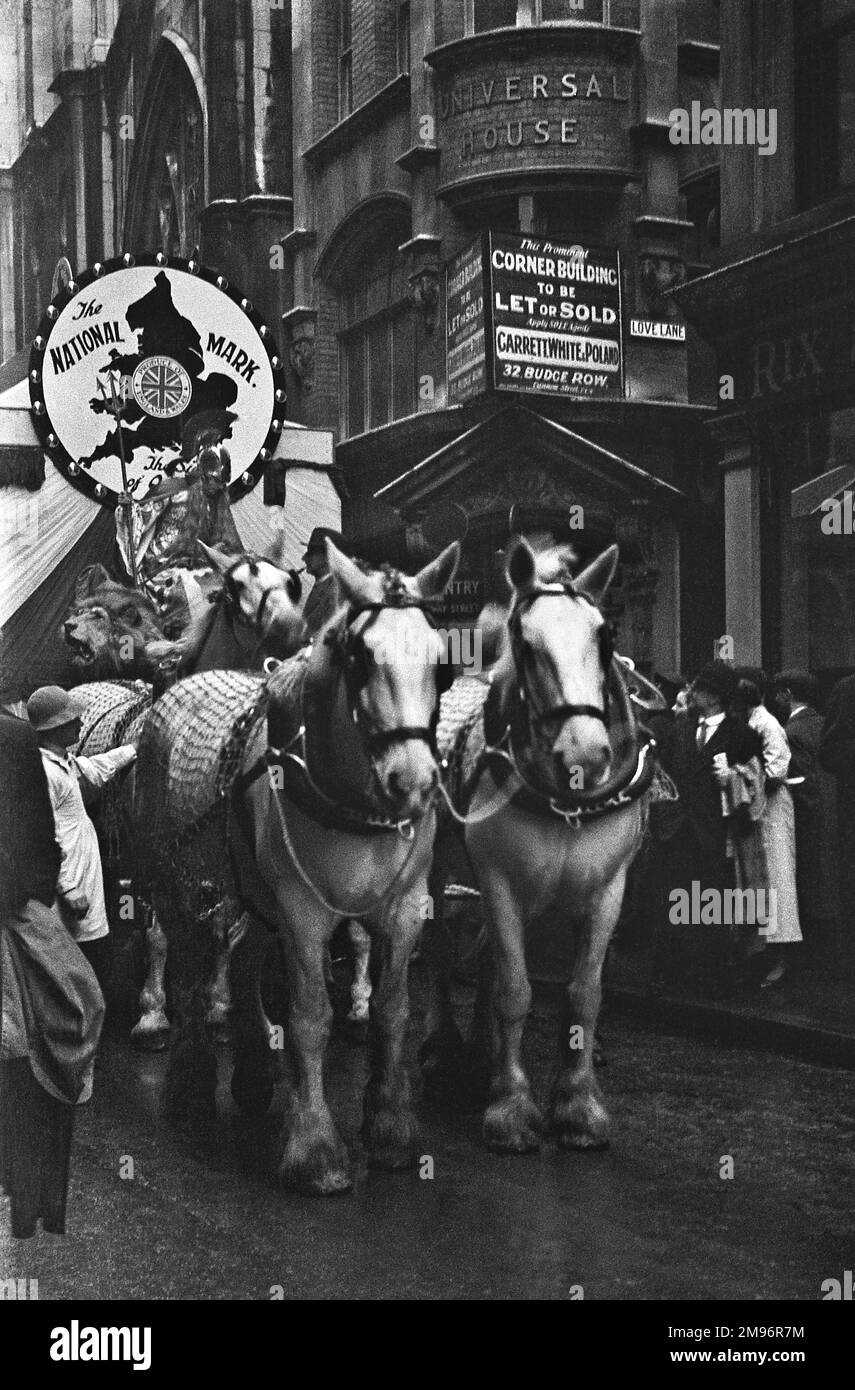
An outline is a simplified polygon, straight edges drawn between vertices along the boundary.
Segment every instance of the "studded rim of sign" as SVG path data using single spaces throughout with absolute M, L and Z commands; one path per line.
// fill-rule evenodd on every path
M 116 492 L 90 476 L 67 451 L 48 412 L 42 386 L 42 366 L 52 335 L 69 303 L 81 292 L 107 276 L 121 270 L 146 269 L 181 271 L 207 283 L 229 299 L 251 323 L 268 359 L 273 379 L 273 405 L 271 421 L 262 448 L 228 488 L 233 501 L 247 494 L 257 483 L 266 464 L 273 458 L 281 434 L 286 401 L 284 365 L 279 355 L 273 332 L 248 298 L 219 271 L 196 260 L 159 253 L 124 254 L 95 264 L 65 284 L 46 307 L 31 347 L 28 374 L 32 420 L 42 448 L 73 486 L 101 503 L 115 498 Z M 182 412 L 185 406 L 159 414 L 151 402 L 157 403 L 157 393 L 142 383 L 142 369 L 164 364 L 178 370 L 170 377 L 173 387 L 180 386 L 180 399 L 191 382 L 188 375 L 176 360 L 164 355 L 152 355 L 138 365 L 129 383 L 129 388 L 140 407 L 153 418 L 167 419 Z M 139 375 L 139 388 L 133 383 Z

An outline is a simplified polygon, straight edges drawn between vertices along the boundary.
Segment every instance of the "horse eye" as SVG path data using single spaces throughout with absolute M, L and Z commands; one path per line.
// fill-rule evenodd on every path
M 255 561 L 251 561 L 249 567 L 250 573 L 253 577 L 257 577 L 259 573 L 259 566 Z

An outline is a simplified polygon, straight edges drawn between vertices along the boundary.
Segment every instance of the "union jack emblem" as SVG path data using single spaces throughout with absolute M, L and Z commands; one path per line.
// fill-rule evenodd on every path
M 178 362 L 168 356 L 154 356 L 146 359 L 136 368 L 132 380 L 133 395 L 137 403 L 148 415 L 160 419 L 172 418 L 180 414 L 189 403 L 192 391 L 189 375 Z

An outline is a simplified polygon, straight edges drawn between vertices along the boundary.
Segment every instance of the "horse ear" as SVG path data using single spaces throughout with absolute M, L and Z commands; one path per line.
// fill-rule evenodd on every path
M 224 575 L 231 568 L 234 563 L 235 557 L 227 555 L 213 547 L 210 547 L 200 540 L 196 543 L 201 551 L 215 570 Z
M 455 575 L 460 559 L 460 543 L 455 541 L 445 548 L 437 558 L 422 569 L 414 577 L 414 583 L 420 595 L 425 599 L 439 598 L 445 592 Z
M 506 574 L 513 588 L 518 591 L 526 588 L 534 581 L 536 574 L 536 562 L 535 553 L 524 538 L 520 537 L 515 543 L 506 562 Z
M 367 577 L 351 559 L 343 554 L 327 536 L 325 541 L 328 564 L 331 572 L 337 582 L 340 593 L 344 599 L 352 603 L 364 602 L 370 600 L 370 587 Z
M 288 580 L 286 586 L 288 596 L 295 605 L 299 603 L 302 593 L 302 584 L 297 570 L 293 568 L 287 571 L 288 575 Z
M 587 566 L 573 581 L 575 589 L 586 596 L 595 606 L 600 606 L 613 579 L 617 567 L 619 552 L 617 545 L 612 545 Z
M 78 576 L 75 585 L 74 597 L 76 602 L 81 602 L 90 597 L 100 588 L 110 581 L 110 576 L 102 564 L 98 563 L 84 569 Z

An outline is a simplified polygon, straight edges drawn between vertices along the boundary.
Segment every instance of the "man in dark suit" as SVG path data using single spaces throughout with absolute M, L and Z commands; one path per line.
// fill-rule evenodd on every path
M 721 792 L 715 774 L 716 755 L 724 755 L 729 766 L 746 764 L 755 756 L 762 760 L 762 746 L 758 734 L 725 712 L 736 690 L 737 679 L 731 667 L 717 659 L 704 666 L 692 682 L 689 699 L 690 717 L 676 720 L 663 752 L 663 764 L 676 785 L 680 798 L 670 811 L 667 856 L 670 890 L 683 889 L 691 895 L 693 881 L 700 883 L 700 891 L 712 887 L 722 891 L 734 885 L 733 863 L 727 856 L 727 820 L 723 814 Z M 686 958 L 686 936 L 692 934 L 688 955 L 693 962 L 704 961 L 719 986 L 729 958 L 729 937 L 724 926 L 678 926 L 679 938 L 667 934 L 675 953 Z M 659 938 L 655 955 L 654 973 L 664 974 L 665 939 Z

